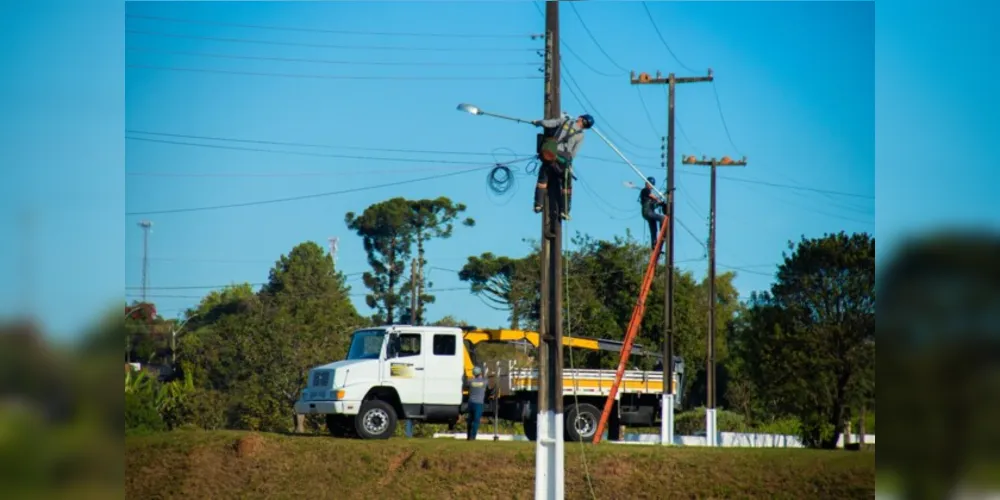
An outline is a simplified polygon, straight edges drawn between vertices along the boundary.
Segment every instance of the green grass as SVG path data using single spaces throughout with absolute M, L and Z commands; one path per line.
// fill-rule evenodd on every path
M 533 498 L 534 443 L 521 442 L 464 441 L 448 439 L 393 439 L 386 441 L 341 440 L 317 435 L 299 436 L 220 431 L 177 431 L 125 438 L 126 498 L 289 498 L 299 496 L 344 500 L 355 498 Z M 875 458 L 873 453 L 792 449 L 710 449 L 604 444 L 596 446 L 566 443 L 566 498 L 748 498 L 872 498 L 875 490 Z

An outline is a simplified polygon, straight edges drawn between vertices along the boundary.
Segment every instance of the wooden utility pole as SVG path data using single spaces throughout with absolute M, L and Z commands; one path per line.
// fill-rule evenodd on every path
M 674 274 L 674 218 L 675 166 L 675 93 L 677 84 L 684 83 L 712 82 L 713 76 L 710 68 L 705 77 L 678 77 L 672 72 L 664 79 L 658 71 L 655 77 L 650 77 L 648 73 L 641 73 L 637 76 L 631 71 L 630 78 L 632 84 L 668 84 L 668 106 L 666 147 L 667 201 L 666 215 L 668 219 L 668 227 L 664 242 L 666 250 L 666 270 L 664 274 L 665 290 L 663 346 L 663 381 L 664 393 L 661 410 L 661 444 L 667 445 L 673 443 L 674 375 L 674 349 L 673 345 L 674 329 L 674 298 L 673 294 Z
M 715 287 L 716 221 L 716 171 L 718 166 L 732 167 L 737 166 L 746 166 L 747 162 L 745 157 L 741 160 L 735 161 L 727 156 L 718 159 L 714 158 L 698 160 L 693 156 L 684 157 L 683 164 L 707 166 L 711 167 L 710 180 L 709 248 L 708 253 L 709 264 L 708 273 L 708 297 L 709 303 L 708 324 L 709 328 L 707 346 L 707 367 L 706 436 L 709 446 L 717 446 L 716 405 L 716 385 L 715 338 L 716 334 L 715 309 L 717 300 Z
M 547 195 L 543 198 L 541 247 L 540 251 L 541 275 L 540 303 L 539 382 L 537 423 L 535 499 L 564 499 L 564 462 L 562 376 L 562 253 L 562 220 L 558 211 L 562 184 L 550 174 Z M 560 118 L 560 102 L 559 9 L 557 1 L 547 1 L 545 13 L 546 35 L 544 94 L 544 119 Z M 543 164 L 538 168 L 548 168 Z

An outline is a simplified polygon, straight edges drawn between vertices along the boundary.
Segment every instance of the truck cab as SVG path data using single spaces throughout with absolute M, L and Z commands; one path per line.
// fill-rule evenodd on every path
M 306 387 L 295 404 L 296 414 L 325 414 L 330 433 L 344 437 L 354 435 L 368 439 L 384 439 L 393 435 L 398 419 L 411 419 L 434 423 L 452 423 L 458 420 L 463 400 L 463 380 L 466 356 L 463 341 L 463 330 L 459 328 L 394 325 L 359 330 L 353 333 L 346 359 L 316 367 L 309 371 Z

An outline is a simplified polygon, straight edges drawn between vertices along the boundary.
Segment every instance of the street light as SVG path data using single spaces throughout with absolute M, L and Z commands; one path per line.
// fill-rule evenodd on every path
M 457 106 L 457 110 L 465 112 L 474 115 L 481 115 L 490 116 L 513 121 L 520 123 L 531 124 L 532 120 L 527 120 L 494 113 L 486 112 L 474 105 L 465 103 L 462 103 Z

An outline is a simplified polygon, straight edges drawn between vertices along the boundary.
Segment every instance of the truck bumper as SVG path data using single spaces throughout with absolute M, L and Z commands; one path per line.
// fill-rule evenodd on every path
M 296 414 L 333 414 L 356 415 L 360 408 L 360 402 L 350 401 L 297 401 L 294 406 Z

